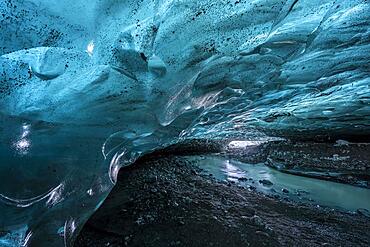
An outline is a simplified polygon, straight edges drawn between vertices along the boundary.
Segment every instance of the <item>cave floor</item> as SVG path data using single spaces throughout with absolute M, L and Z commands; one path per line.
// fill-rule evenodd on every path
M 192 246 L 370 246 L 370 217 L 358 213 L 348 213 L 326 208 L 300 204 L 271 197 L 229 182 L 219 181 L 203 172 L 189 161 L 180 156 L 166 155 L 155 155 L 140 160 L 131 166 L 121 169 L 117 185 L 97 212 L 91 217 L 82 230 L 76 241 L 75 246 Z

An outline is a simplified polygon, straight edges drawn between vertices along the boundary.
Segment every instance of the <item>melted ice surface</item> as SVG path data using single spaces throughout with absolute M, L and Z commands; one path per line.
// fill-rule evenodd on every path
M 235 160 L 215 156 L 191 157 L 186 157 L 198 166 L 214 176 L 218 179 L 237 183 L 243 186 L 251 188 L 270 195 L 277 195 L 294 200 L 310 204 L 332 207 L 347 211 L 367 210 L 370 213 L 370 191 L 369 189 L 317 179 L 298 176 L 284 173 L 261 164 L 251 164 L 245 163 Z
M 132 163 L 140 155 L 181 140 L 191 138 L 224 138 L 241 137 L 254 141 L 267 141 L 265 131 L 282 133 L 303 132 L 308 136 L 315 133 L 370 134 L 370 79 L 369 75 L 370 47 L 370 2 L 362 0 L 257 0 L 219 1 L 203 0 L 129 0 L 125 1 L 105 0 L 5 0 L 0 2 L 0 213 L 0 244 L 7 246 L 31 245 L 36 246 L 69 246 L 85 221 L 102 202 L 113 186 L 120 166 Z

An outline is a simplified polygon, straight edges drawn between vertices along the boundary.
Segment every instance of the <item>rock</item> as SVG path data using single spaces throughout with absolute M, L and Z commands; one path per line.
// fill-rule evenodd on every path
M 250 216 L 250 220 L 257 225 L 264 226 L 264 224 L 261 218 L 262 217 L 260 217 L 256 215 L 255 215 L 251 217 Z
M 140 217 L 136 220 L 136 224 L 139 225 L 144 225 L 145 224 L 145 220 L 141 217 Z
M 264 179 L 263 180 L 259 180 L 259 183 L 263 184 L 265 186 L 272 186 L 273 184 L 270 180 Z
M 252 191 L 255 191 L 256 189 L 256 187 L 252 186 L 248 186 L 248 189 Z
M 267 233 L 262 231 L 258 231 L 254 232 L 258 235 L 261 235 L 265 237 L 269 237 L 271 236 Z
M 152 188 L 151 191 L 153 194 L 157 193 L 158 191 L 156 188 Z
M 356 212 L 361 215 L 368 217 L 370 217 L 370 211 L 366 209 L 360 208 L 359 210 L 358 208 Z
M 340 140 L 337 140 L 334 146 L 348 146 L 350 143 L 348 141 L 342 140 L 338 139 Z

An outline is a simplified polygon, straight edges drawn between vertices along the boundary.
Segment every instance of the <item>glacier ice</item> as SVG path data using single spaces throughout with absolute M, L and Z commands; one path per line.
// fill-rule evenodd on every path
M 341 136 L 370 135 L 370 3 L 366 0 L 234 0 L 141 0 L 90 0 L 2 0 L 0 4 L 0 197 L 0 246 L 70 246 L 83 223 L 99 206 L 114 185 L 119 167 L 131 163 L 141 155 L 184 139 L 199 138 L 245 138 L 255 141 L 263 141 L 272 135 L 303 135 L 308 138 L 318 135 Z

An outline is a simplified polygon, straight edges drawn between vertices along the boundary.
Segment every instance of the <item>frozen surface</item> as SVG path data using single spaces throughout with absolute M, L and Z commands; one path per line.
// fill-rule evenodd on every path
M 119 167 L 132 162 L 142 154 L 185 138 L 243 138 L 257 140 L 269 139 L 264 133 L 322 133 L 352 135 L 370 135 L 370 3 L 366 0 L 238 0 L 234 1 L 218 0 L 124 0 L 1 0 L 0 6 L 0 246 L 69 246 L 83 224 L 104 199 L 114 184 Z

